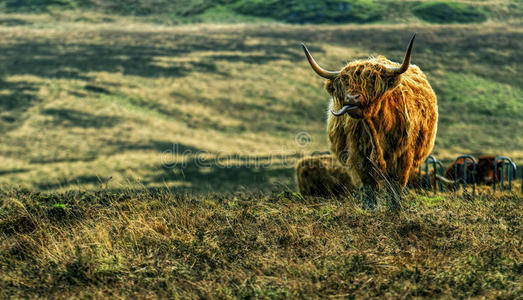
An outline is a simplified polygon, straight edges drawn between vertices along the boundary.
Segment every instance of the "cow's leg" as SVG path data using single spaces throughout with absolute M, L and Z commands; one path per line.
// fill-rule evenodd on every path
M 394 174 L 388 174 L 391 186 L 391 203 L 394 208 L 401 208 L 402 197 L 403 191 L 407 184 L 409 179 L 410 173 L 414 163 L 414 152 L 408 151 L 402 155 L 398 158 L 399 162 L 396 170 Z
M 359 149 L 360 153 L 356 156 L 359 159 L 353 161 L 353 165 L 358 165 L 362 166 L 356 169 L 359 177 L 363 185 L 362 192 L 364 207 L 366 209 L 373 209 L 377 207 L 377 192 L 379 189 L 379 181 L 383 176 L 386 169 L 386 164 L 383 157 L 383 153 L 374 124 L 369 120 L 365 119 L 361 124 L 368 137 L 368 141 L 370 144 L 370 149 Z
M 377 206 L 377 193 L 380 187 L 379 182 L 379 174 L 375 170 L 376 166 L 369 160 L 363 164 L 366 166 L 358 170 L 358 174 L 363 185 L 361 192 L 363 203 L 363 209 L 375 209 Z
M 362 188 L 363 206 L 364 209 L 375 209 L 377 206 L 377 200 L 378 184 L 374 182 L 365 182 Z
M 377 193 L 377 189 L 374 187 L 367 185 L 362 187 L 362 196 L 363 208 L 366 209 L 370 209 L 372 210 L 377 208 L 377 199 L 376 197 Z

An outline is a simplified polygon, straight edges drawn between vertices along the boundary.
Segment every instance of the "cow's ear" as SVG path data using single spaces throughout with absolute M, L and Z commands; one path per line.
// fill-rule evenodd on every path
M 401 74 L 399 75 L 386 76 L 384 79 L 386 83 L 386 85 L 390 88 L 394 87 L 399 84 L 399 83 L 401 79 Z
M 328 93 L 332 95 L 335 91 L 335 89 L 332 81 L 331 80 L 327 80 L 326 84 L 325 85 L 325 89 L 326 89 Z

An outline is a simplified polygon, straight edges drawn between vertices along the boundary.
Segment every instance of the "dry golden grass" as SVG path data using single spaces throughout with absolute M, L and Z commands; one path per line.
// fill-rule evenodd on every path
M 193 195 L 173 194 L 164 190 L 150 191 L 129 190 L 116 193 L 98 192 L 94 193 L 76 192 L 48 194 L 7 191 L 0 194 L 0 297 L 34 297 L 57 298 L 112 297 L 210 298 L 249 297 L 264 298 L 385 297 L 389 298 L 422 297 L 460 298 L 464 297 L 517 298 L 522 292 L 522 198 L 514 194 L 494 196 L 484 192 L 474 200 L 448 195 L 444 197 L 408 196 L 402 211 L 392 211 L 383 206 L 375 211 L 363 211 L 359 202 L 352 198 L 341 199 L 303 198 L 291 193 L 273 194 L 254 194 L 250 193 Z

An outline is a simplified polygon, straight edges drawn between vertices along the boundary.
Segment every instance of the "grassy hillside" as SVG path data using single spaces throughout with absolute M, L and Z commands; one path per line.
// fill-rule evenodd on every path
M 0 85 L 0 183 L 40 190 L 118 188 L 139 185 L 150 187 L 190 188 L 196 190 L 230 191 L 244 188 L 268 190 L 294 189 L 293 166 L 298 156 L 327 150 L 325 124 L 328 95 L 323 89 L 323 81 L 311 71 L 298 44 L 305 41 L 322 65 L 332 69 L 342 67 L 347 60 L 381 54 L 397 61 L 401 59 L 411 32 L 418 32 L 412 61 L 425 71 L 439 98 L 440 122 L 434 153 L 441 159 L 449 160 L 460 154 L 505 154 L 523 165 L 523 105 L 523 81 L 518 72 L 522 67 L 522 27 L 501 24 L 428 26 L 404 25 L 332 26 L 252 25 L 200 25 L 169 27 L 143 24 L 124 18 L 115 23 L 97 24 L 53 20 L 46 16 L 2 15 L 0 19 L 15 22 L 19 25 L 0 27 L 0 64 L 3 74 Z
M 419 297 L 466 298 L 471 297 L 515 299 L 523 293 L 522 234 L 522 205 L 520 197 L 506 196 L 499 198 L 485 194 L 473 201 L 450 197 L 408 197 L 403 211 L 390 211 L 384 207 L 376 211 L 361 211 L 361 203 L 353 199 L 301 199 L 288 194 L 214 194 L 201 196 L 128 190 L 115 194 L 102 192 L 90 193 L 45 194 L 8 191 L 0 196 L 0 297 L 94 298 L 156 298 L 287 298 L 291 297 L 380 298 L 404 298 Z
M 325 23 L 337 24 L 358 23 L 413 23 L 478 23 L 489 21 L 520 24 L 523 16 L 523 2 L 515 0 L 458 0 L 442 1 L 420 0 L 279 0 L 88 0 L 7 0 L 0 3 L 0 12 L 17 13 L 44 13 L 61 14 L 69 12 L 76 16 L 83 12 L 109 14 L 103 19 L 112 19 L 114 15 L 138 17 L 148 22 L 172 24 L 210 22 L 229 23 L 276 22 L 306 24 Z

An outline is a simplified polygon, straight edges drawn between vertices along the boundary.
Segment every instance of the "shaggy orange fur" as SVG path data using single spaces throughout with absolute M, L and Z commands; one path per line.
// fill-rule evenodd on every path
M 353 182 L 349 168 L 341 164 L 335 156 L 331 155 L 322 155 L 320 156 L 311 156 L 303 158 L 296 163 L 296 175 L 298 191 L 302 196 L 316 196 L 323 197 L 344 196 L 354 194 L 357 190 Z M 412 169 L 407 185 L 409 189 L 420 189 L 418 170 Z M 435 179 L 443 182 L 445 190 L 453 190 L 454 186 L 453 181 L 448 179 L 439 177 Z M 429 171 L 429 189 L 432 190 L 434 181 L 434 170 Z M 425 172 L 421 171 L 422 181 L 425 182 Z
M 398 189 L 406 186 L 410 172 L 422 163 L 432 150 L 436 135 L 438 114 L 436 96 L 423 72 L 416 65 L 410 65 L 404 73 L 398 75 L 390 73 L 391 69 L 398 68 L 399 64 L 393 62 L 382 56 L 351 62 L 340 71 L 327 80 L 325 88 L 332 97 L 331 110 L 338 110 L 346 103 L 347 95 L 359 95 L 362 119 L 346 114 L 339 116 L 329 115 L 327 128 L 331 151 L 357 175 L 363 185 L 375 190 L 380 189 L 380 179 L 386 179 L 397 184 Z
M 350 177 L 349 172 L 344 166 L 340 164 L 336 157 L 329 155 L 323 155 L 319 156 L 311 156 L 300 159 L 296 166 L 296 174 L 298 190 L 299 193 L 305 196 L 314 196 L 329 197 L 346 195 L 355 191 L 355 188 Z

